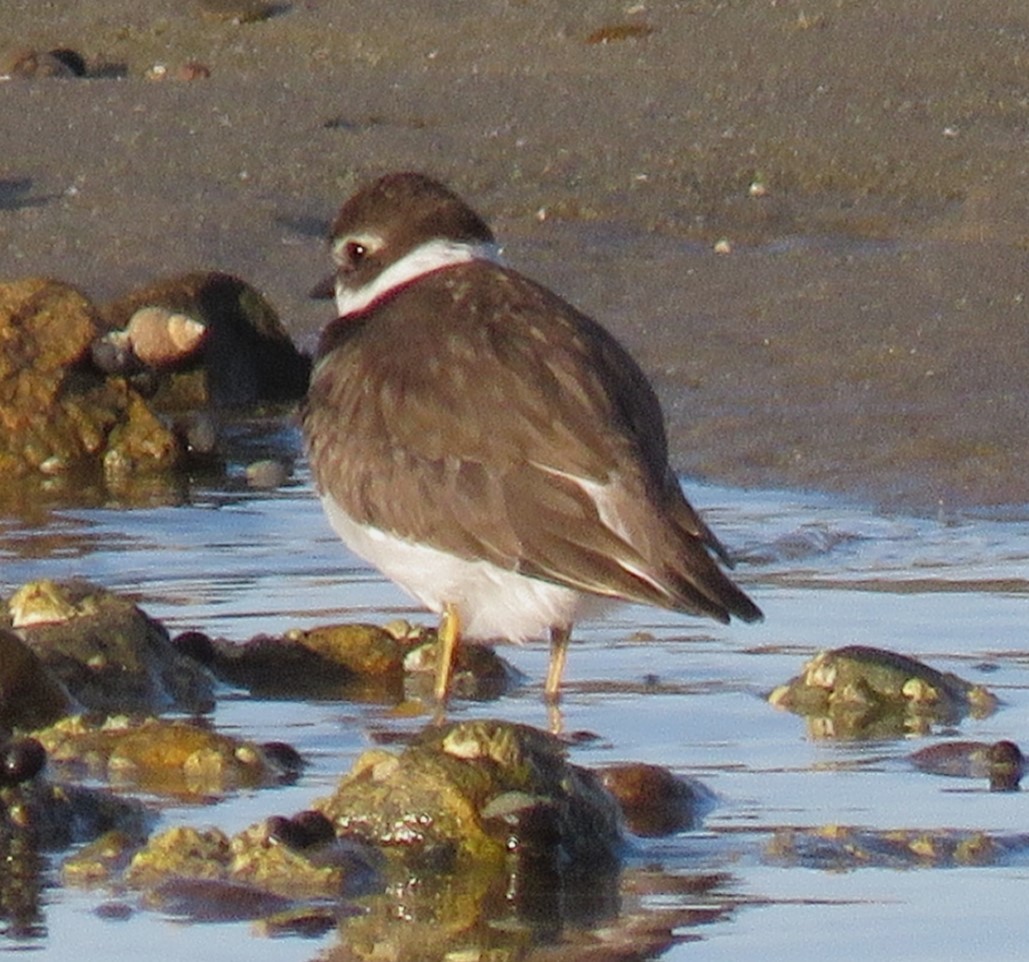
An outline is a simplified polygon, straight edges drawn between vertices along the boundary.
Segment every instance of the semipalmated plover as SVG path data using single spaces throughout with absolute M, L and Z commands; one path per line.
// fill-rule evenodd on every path
M 451 190 L 422 174 L 397 172 L 359 189 L 340 209 L 331 233 L 337 317 L 322 332 L 303 419 L 312 472 L 330 522 L 346 544 L 441 617 L 436 694 L 442 703 L 448 694 L 453 657 L 459 638 L 520 640 L 550 633 L 551 655 L 544 693 L 557 697 L 573 622 L 613 601 L 638 602 L 717 619 L 760 620 L 761 611 L 723 572 L 712 556 L 729 563 L 727 551 L 688 503 L 669 464 L 663 416 L 656 395 L 640 367 L 608 331 L 549 290 L 502 264 L 490 227 Z

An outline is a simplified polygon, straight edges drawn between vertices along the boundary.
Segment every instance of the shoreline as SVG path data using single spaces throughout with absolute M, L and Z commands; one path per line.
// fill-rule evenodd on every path
M 1017 55 L 1029 15 L 1020 3 L 977 1 L 932 20 L 928 0 L 910 0 L 887 11 L 812 3 L 804 12 L 760 3 L 638 6 L 576 4 L 543 11 L 497 1 L 466 9 L 430 0 L 413 19 L 404 4 L 356 8 L 337 0 L 283 5 L 269 20 L 238 24 L 201 16 L 196 5 L 157 0 L 143 9 L 128 0 L 91 5 L 10 0 L 7 42 L 43 50 L 73 42 L 88 64 L 116 65 L 124 72 L 83 79 L 17 79 L 0 83 L 0 115 L 10 143 L 0 164 L 0 279 L 49 274 L 103 301 L 162 276 L 203 268 L 232 272 L 267 295 L 300 346 L 310 346 L 327 308 L 305 296 L 329 264 L 321 233 L 355 183 L 388 169 L 420 169 L 446 180 L 492 223 L 512 263 L 600 320 L 625 342 L 655 383 L 667 413 L 674 466 L 689 477 L 742 486 L 822 491 L 925 514 L 1029 504 L 1029 227 L 1029 167 L 1024 148 L 1026 110 L 1014 93 L 1025 86 Z M 210 75 L 176 80 L 180 66 L 196 62 Z M 614 27 L 636 24 L 651 32 L 619 35 Z M 610 43 L 589 43 L 590 35 L 609 27 Z M 158 63 L 168 67 L 163 80 L 147 79 Z

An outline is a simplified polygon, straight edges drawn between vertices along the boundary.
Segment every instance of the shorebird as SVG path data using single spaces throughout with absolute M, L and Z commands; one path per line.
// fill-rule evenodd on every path
M 553 292 L 503 264 L 490 226 L 453 191 L 422 173 L 393 173 L 365 185 L 343 204 L 333 225 L 330 244 L 337 271 L 330 280 L 339 316 L 322 331 L 302 419 L 312 472 L 329 520 L 343 542 L 440 617 L 435 694 L 445 704 L 459 638 L 522 640 L 549 634 L 551 649 L 544 695 L 557 700 L 573 622 L 618 601 L 637 602 L 720 620 L 758 621 L 762 612 L 724 573 L 715 559 L 730 564 L 728 552 L 687 501 L 669 462 L 663 414 L 654 391 L 638 364 L 608 331 Z

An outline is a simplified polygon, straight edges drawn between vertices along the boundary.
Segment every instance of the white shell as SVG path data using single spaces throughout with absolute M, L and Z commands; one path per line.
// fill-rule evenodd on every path
M 160 306 L 145 306 L 136 311 L 132 316 L 126 328 L 126 332 L 134 353 L 143 364 L 156 367 L 174 363 L 187 357 L 199 347 L 206 332 L 206 325 L 196 319 Z

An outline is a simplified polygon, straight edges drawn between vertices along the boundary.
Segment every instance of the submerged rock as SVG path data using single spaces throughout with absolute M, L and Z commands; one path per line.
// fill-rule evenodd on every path
M 356 623 L 321 626 L 307 630 L 292 630 L 281 636 L 259 635 L 241 644 L 222 639 L 212 639 L 200 632 L 187 632 L 175 638 L 176 649 L 210 669 L 218 678 L 264 696 L 275 696 L 365 699 L 398 702 L 408 693 L 431 695 L 436 645 L 435 630 L 414 628 L 403 621 L 384 626 Z M 487 645 L 460 645 L 455 670 L 455 687 L 462 696 L 483 699 L 498 697 L 517 679 L 517 672 Z
M 279 784 L 296 778 L 304 764 L 296 753 L 284 753 L 277 742 L 267 746 L 228 736 L 188 722 L 115 717 L 97 725 L 83 716 L 70 717 L 35 733 L 55 764 L 78 770 L 79 774 L 104 778 L 121 787 L 128 786 L 157 795 L 214 797 L 237 789 Z
M 621 815 L 617 803 L 595 773 L 567 762 L 562 744 L 551 735 L 531 727 L 498 721 L 469 721 L 429 728 L 397 755 L 379 749 L 363 753 L 332 796 L 314 803 L 333 823 L 338 834 L 374 844 L 403 865 L 448 869 L 470 864 L 500 866 L 510 859 L 557 876 L 615 862 L 622 842 Z
M 918 750 L 910 755 L 911 763 L 921 771 L 944 776 L 980 779 L 988 778 L 991 791 L 1016 791 L 1026 768 L 1026 761 L 1019 747 L 1013 742 L 1004 740 L 991 744 L 981 742 L 956 740 L 943 742 Z
M 997 836 L 981 831 L 903 829 L 882 831 L 835 825 L 812 829 L 786 828 L 776 831 L 764 854 L 765 861 L 778 865 L 798 865 L 808 868 L 839 871 L 867 867 L 893 869 L 923 867 L 934 868 L 967 865 L 996 865 L 1012 858 L 1022 859 L 1029 846 L 1029 835 Z
M 273 830 L 277 819 L 271 818 L 230 837 L 217 828 L 198 829 L 182 825 L 157 834 L 134 852 L 121 878 L 129 886 L 156 891 L 175 879 L 223 883 L 240 895 L 262 893 L 292 900 L 324 899 L 356 894 L 378 885 L 377 856 L 373 849 L 337 839 L 334 834 L 303 847 L 285 845 Z M 275 903 L 270 911 L 281 911 L 287 905 Z M 259 915 L 268 914 L 263 907 Z
M 567 763 L 561 742 L 546 732 L 505 722 L 479 721 L 429 727 L 398 755 L 381 751 L 367 752 L 341 782 L 335 795 L 292 817 L 272 816 L 230 837 L 219 829 L 176 826 L 145 841 L 114 832 L 66 859 L 62 876 L 67 884 L 103 884 L 142 890 L 141 904 L 196 921 L 258 920 L 266 933 L 320 934 L 335 926 L 345 926 L 345 943 L 389 958 L 431 958 L 488 951 L 520 958 L 530 946 L 575 938 L 579 929 L 609 918 L 619 934 L 609 936 L 626 950 L 670 945 L 667 913 L 650 925 L 633 911 L 624 916 L 622 899 L 639 900 L 654 884 L 639 878 L 622 889 L 622 839 L 619 807 L 595 774 Z M 708 892 L 718 877 L 689 881 L 690 891 Z M 681 914 L 682 924 L 698 924 L 697 909 L 692 905 Z M 726 909 L 705 905 L 703 918 L 719 918 Z
M 967 682 L 953 674 L 940 672 L 915 659 L 885 650 L 862 646 L 850 646 L 820 653 L 807 663 L 802 674 L 769 694 L 771 704 L 807 716 L 809 729 L 813 736 L 825 738 L 858 738 L 895 736 L 909 732 L 926 732 L 932 724 L 954 724 L 967 714 L 982 718 L 996 710 L 997 699 L 984 688 Z
M 144 838 L 150 818 L 139 801 L 118 797 L 109 792 L 83 786 L 56 784 L 38 776 L 18 785 L 0 788 L 0 836 L 7 834 L 21 834 L 36 850 L 56 850 L 93 839 L 107 831 L 118 830 L 138 839 Z
M 90 582 L 76 580 L 61 582 L 43 580 L 22 586 L 7 602 L 11 624 L 43 663 L 84 708 L 101 711 L 153 713 L 171 709 L 205 713 L 214 707 L 213 680 L 201 667 L 175 650 L 165 628 L 128 600 Z

